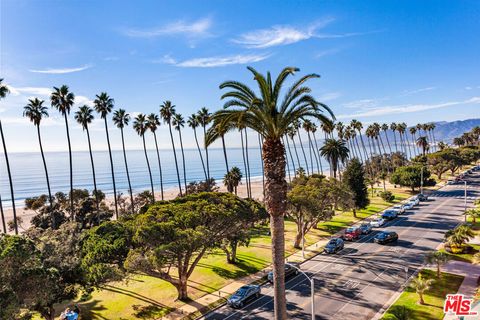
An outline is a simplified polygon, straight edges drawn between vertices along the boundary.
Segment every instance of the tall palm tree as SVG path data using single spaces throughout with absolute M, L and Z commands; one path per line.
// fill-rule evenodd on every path
M 135 118 L 133 123 L 133 127 L 137 134 L 142 137 L 144 153 L 149 174 L 151 188 L 151 192 L 153 196 L 152 200 L 155 201 L 154 194 L 154 189 L 152 175 L 149 161 L 146 147 L 145 136 L 147 129 L 149 129 L 148 122 L 145 115 L 143 114 L 138 114 Z
M 224 157 L 225 164 L 227 174 L 230 170 L 229 169 L 228 160 L 225 142 L 224 135 L 232 128 L 226 126 L 218 125 L 214 124 L 207 132 L 206 143 L 207 145 L 212 143 L 208 141 L 214 141 L 220 138 L 222 142 L 222 146 Z
M 370 124 L 370 126 L 368 126 L 365 132 L 365 134 L 367 138 L 368 143 L 371 157 L 372 157 L 375 155 L 376 151 L 375 147 L 374 138 L 375 133 L 373 129 Z M 373 150 L 372 148 L 373 145 Z
M 421 148 L 422 150 L 422 154 L 424 157 L 429 148 L 429 144 L 428 140 L 426 136 L 420 136 L 417 140 L 416 142 L 417 146 Z
M 358 132 L 362 146 L 364 154 L 364 156 L 365 162 L 368 158 L 368 156 L 364 142 L 361 130 L 363 129 L 363 124 L 359 121 L 355 119 L 354 119 L 350 121 L 350 126 Z
M 245 174 L 246 185 L 247 193 L 247 198 L 251 198 L 251 190 L 250 188 L 251 186 L 249 182 L 248 175 L 248 169 L 246 157 L 246 153 L 248 153 L 248 150 L 245 150 L 244 137 L 244 131 L 245 127 L 242 123 L 238 123 L 238 128 L 240 132 L 241 138 L 241 143 L 242 157 L 244 166 Z
M 388 140 L 388 135 L 387 133 L 389 129 L 389 125 L 385 123 L 381 125 L 381 128 L 384 133 L 387 143 L 389 150 L 390 155 L 392 152 L 392 150 L 389 139 Z
M 392 130 L 394 140 L 395 150 L 397 153 L 398 151 L 398 147 L 397 143 L 396 134 L 395 134 L 397 130 L 397 124 L 394 122 L 393 121 L 390 125 L 390 129 Z
M 96 180 L 94 161 L 88 125 L 92 122 L 94 118 L 93 113 L 93 109 L 86 105 L 84 105 L 78 109 L 75 113 L 74 118 L 82 127 L 82 129 L 86 132 L 89 149 L 90 160 L 92 169 L 93 180 L 94 190 L 94 194 L 96 205 L 97 211 L 99 208 L 99 203 Z
M 94 101 L 94 107 L 96 111 L 104 121 L 107 143 L 109 154 L 112 181 L 114 194 L 115 215 L 118 220 L 118 208 L 116 187 L 114 169 L 113 159 L 111 149 L 108 127 L 107 119 L 107 115 L 112 112 L 114 105 L 114 100 L 105 92 L 103 92 L 98 95 L 96 95 L 96 99 Z
M 410 135 L 411 133 L 413 143 L 414 155 L 418 154 L 418 145 L 417 147 L 415 143 L 416 139 L 416 135 L 415 137 L 417 130 L 417 128 L 415 127 L 410 127 L 409 129 Z
M 10 190 L 12 206 L 14 226 L 15 234 L 18 234 L 18 226 L 17 221 L 15 201 L 13 183 L 10 167 L 7 149 L 2 126 L 1 119 L 0 121 L 0 136 L 1 136 L 5 159 L 7 168 L 7 172 L 9 179 Z M 3 77 L 0 81 L 0 99 L 4 99 L 9 92 L 8 87 L 3 82 Z M 3 205 L 0 198 L 0 203 L 2 214 L 2 218 L 4 221 L 3 210 Z M 4 226 L 5 232 L 6 234 L 5 224 Z
M 401 123 L 397 125 L 397 131 L 398 131 L 400 136 L 400 140 L 403 146 L 405 154 L 407 157 L 412 158 L 410 148 L 408 144 L 408 140 L 405 136 L 407 127 L 406 123 Z
M 133 195 L 130 178 L 127 159 L 124 138 L 124 127 L 128 125 L 131 118 L 129 114 L 123 109 L 119 109 L 114 111 L 112 119 L 113 123 L 120 129 L 121 133 L 122 147 L 126 172 L 127 180 L 128 184 L 131 203 L 132 215 L 134 212 L 134 202 Z
M 320 148 L 322 156 L 326 158 L 330 164 L 331 168 L 331 173 L 329 174 L 335 178 L 337 178 L 337 173 L 338 167 L 340 163 L 344 163 L 348 158 L 349 154 L 349 150 L 346 146 L 344 141 L 340 139 L 334 139 L 330 138 L 325 141 L 324 145 Z
M 317 130 L 317 125 L 314 123 L 312 123 L 311 131 L 313 136 L 313 140 L 315 145 L 315 152 L 318 157 L 319 164 L 320 168 L 320 172 L 323 176 L 323 170 L 322 163 L 321 159 L 320 150 L 317 143 L 317 139 L 315 134 Z M 287 141 L 288 144 L 288 139 L 286 139 Z
M 260 94 L 259 96 L 245 84 L 235 81 L 227 81 L 220 85 L 220 89 L 232 89 L 226 93 L 222 95 L 222 99 L 228 98 L 224 109 L 216 112 L 213 118 L 219 123 L 226 122 L 235 125 L 242 121 L 244 125 L 260 133 L 264 141 L 262 153 L 266 178 L 265 187 L 265 205 L 271 217 L 272 251 L 274 294 L 274 320 L 287 319 L 286 310 L 284 262 L 285 252 L 284 223 L 284 216 L 286 209 L 286 196 L 287 188 L 285 168 L 285 150 L 280 138 L 286 134 L 289 127 L 299 121 L 311 117 L 326 121 L 327 117 L 321 113 L 322 108 L 330 112 L 327 106 L 318 102 L 308 93 L 312 90 L 304 85 L 308 79 L 317 78 L 317 74 L 309 74 L 296 81 L 287 91 L 284 99 L 280 99 L 282 87 L 288 77 L 298 70 L 297 68 L 287 68 L 283 69 L 277 79 L 273 82 L 270 73 L 265 76 L 259 73 L 254 68 L 248 67 L 259 87 Z
M 251 175 L 250 172 L 249 151 L 248 142 L 248 135 L 247 128 L 245 125 L 243 131 L 244 129 L 245 143 L 245 152 L 247 169 L 246 173 L 247 183 L 249 186 L 250 193 L 249 198 L 252 198 Z
M 49 177 L 47 166 L 42 144 L 40 129 L 40 124 L 43 118 L 48 117 L 48 108 L 45 106 L 43 106 L 44 100 L 40 100 L 37 98 L 32 99 L 28 99 L 29 103 L 24 107 L 24 111 L 23 115 L 29 119 L 34 125 L 37 129 L 37 133 L 40 150 L 44 167 L 46 178 L 48 193 L 49 197 L 50 209 L 52 209 L 53 203 L 53 199 L 50 186 Z M 53 212 L 52 217 L 53 219 Z
M 177 113 L 173 116 L 172 120 L 172 124 L 177 131 L 178 131 L 181 150 L 182 157 L 183 173 L 185 192 L 187 192 L 187 188 L 186 169 L 185 158 L 181 130 L 184 126 L 185 125 L 185 121 L 182 115 Z M 224 148 L 225 158 L 226 156 L 226 152 Z M 227 173 L 228 171 L 228 163 L 227 165 Z M 222 140 L 224 143 L 224 141 L 222 136 Z M 224 147 L 225 149 L 225 144 Z M 225 159 L 227 162 L 226 158 Z
M 207 108 L 203 107 L 198 111 L 197 116 L 199 122 L 203 129 L 204 137 L 204 144 L 206 160 L 207 174 L 207 180 L 211 179 L 210 178 L 209 157 L 208 151 L 208 147 L 206 143 L 206 128 L 209 123 L 210 123 L 211 119 L 211 114 Z
M 294 121 L 294 126 L 298 134 L 298 137 L 300 145 L 304 159 L 305 163 L 306 170 L 308 175 L 310 174 L 309 165 L 308 167 L 308 162 L 304 148 L 302 138 L 301 140 L 301 135 L 300 128 L 301 130 L 301 125 L 300 121 L 296 121 L 295 123 Z
M 265 198 L 265 174 L 264 170 L 263 161 L 261 161 L 262 180 L 262 190 L 263 198 Z M 259 150 L 260 158 L 260 160 L 262 160 L 261 158 L 262 156 L 263 142 L 260 134 L 258 133 L 257 132 Z M 286 157 L 286 165 L 288 169 L 288 157 Z M 290 178 L 290 171 L 289 173 L 289 180 Z
M 164 121 L 167 125 L 168 123 L 171 140 L 174 157 L 176 169 L 178 183 L 179 191 L 180 196 L 182 196 L 182 189 L 181 185 L 180 178 L 178 163 L 177 159 L 175 145 L 172 130 L 172 119 L 175 114 L 175 105 L 172 104 L 171 101 L 165 101 L 160 107 L 160 114 Z
M 282 143 L 287 146 L 287 149 L 290 156 L 290 161 L 288 162 L 287 160 L 287 166 L 290 162 L 292 165 L 294 174 L 296 177 L 296 172 L 295 161 L 292 154 L 290 146 L 288 137 L 285 137 L 284 140 L 282 136 Z M 290 176 L 290 169 L 288 166 L 288 173 Z
M 233 193 L 237 194 L 237 188 L 241 181 L 242 175 L 241 171 L 238 167 L 234 166 L 230 171 L 228 171 L 223 180 L 224 184 L 227 188 L 227 191 Z
M 156 131 L 160 125 L 160 121 L 159 116 L 154 113 L 152 113 L 147 116 L 146 117 L 146 121 L 147 129 L 149 129 L 152 133 L 154 137 L 155 146 L 156 148 L 157 160 L 159 168 L 160 187 L 161 189 L 161 199 L 163 202 L 164 198 L 163 175 L 163 174 L 161 162 L 160 152 L 159 152 L 157 136 L 156 135 Z
M 387 154 L 386 149 L 381 136 L 381 132 L 382 128 L 380 124 L 375 122 L 375 123 L 372 124 L 373 129 L 374 127 L 375 135 L 376 140 L 377 138 L 377 143 L 380 142 L 379 149 L 380 151 L 380 146 L 382 147 L 383 153 L 383 154 Z M 382 152 L 379 153 L 382 154 Z
M 320 173 L 320 168 L 319 161 L 311 136 L 311 131 L 313 134 L 313 130 L 316 130 L 316 125 L 311 121 L 307 119 L 303 122 L 303 127 L 307 134 L 309 145 L 309 151 L 312 170 L 312 174 L 314 166 L 313 162 L 313 158 L 315 158 L 315 161 L 317 169 L 317 173 Z M 313 153 L 313 157 L 312 159 L 312 155 Z
M 68 86 L 64 85 L 59 88 L 55 87 L 50 97 L 51 102 L 51 106 L 56 109 L 64 116 L 67 138 L 69 153 L 70 182 L 70 211 L 71 219 L 74 220 L 74 209 L 73 180 L 73 176 L 72 153 L 71 144 L 69 132 L 68 120 L 68 116 L 73 105 L 75 96 L 73 92 L 69 92 Z
M 2 222 L 2 227 L 4 235 L 5 234 L 7 233 L 7 229 L 5 217 L 3 207 L 1 196 L 0 194 L 0 214 Z
M 299 170 L 302 166 L 298 153 L 298 152 L 294 138 L 297 133 L 297 131 L 294 127 L 293 125 L 287 129 L 286 135 L 292 140 L 293 146 L 297 161 L 298 166 Z
M 196 129 L 200 124 L 198 118 L 197 114 L 193 114 L 188 118 L 187 122 L 188 126 L 192 128 L 194 132 L 194 136 L 197 147 L 198 152 L 200 157 L 205 177 L 205 181 L 207 181 L 208 180 L 207 173 L 204 162 L 202 153 L 199 145 L 198 140 Z

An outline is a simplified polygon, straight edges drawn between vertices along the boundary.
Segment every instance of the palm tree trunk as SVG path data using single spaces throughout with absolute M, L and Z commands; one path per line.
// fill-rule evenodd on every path
M 295 141 L 294 136 L 292 136 L 292 140 L 295 153 L 298 165 L 299 170 L 301 167 L 302 169 L 302 167 L 298 153 L 298 152 Z
M 1 198 L 1 194 L 0 196 L 0 211 L 2 223 L 3 231 L 4 234 L 8 233 L 7 232 L 5 217 L 3 207 L 2 199 Z
M 186 171 L 185 156 L 184 154 L 183 141 L 180 128 L 179 127 L 178 133 L 179 131 L 179 136 L 181 148 L 182 158 L 183 171 L 184 183 L 185 189 L 185 193 L 187 193 L 187 186 Z
M 207 173 L 205 166 L 204 160 L 203 157 L 198 141 L 196 130 L 196 128 L 193 128 L 195 141 L 197 146 L 198 152 L 201 160 L 202 166 L 204 173 L 205 177 L 205 181 L 207 181 L 208 180 Z
M 228 174 L 229 170 L 227 155 L 226 148 L 225 144 L 224 135 L 221 135 L 222 145 L 224 157 L 226 167 L 226 171 Z
M 435 138 L 434 129 L 432 129 L 431 135 L 432 135 L 434 146 L 434 151 L 437 151 L 436 139 Z
M 362 150 L 360 146 L 358 137 L 356 135 L 354 138 L 355 145 L 357 149 L 357 151 L 360 157 L 361 162 L 362 162 L 363 164 L 366 159 L 364 161 L 364 154 L 362 154 Z
M 291 183 L 291 176 L 288 157 L 286 154 L 285 158 L 286 162 L 286 170 L 288 175 L 289 183 Z M 282 138 L 282 142 L 285 146 L 285 142 L 283 136 Z M 262 166 L 263 168 L 263 163 Z
M 208 148 L 206 144 L 206 125 L 203 126 L 204 136 L 204 146 L 206 155 L 206 159 L 207 175 L 207 183 L 210 178 L 209 161 Z M 209 183 L 208 184 L 209 186 Z
M 154 191 L 153 180 L 150 165 L 147 153 L 146 145 L 145 141 L 145 137 L 143 133 L 142 135 L 142 138 L 144 150 L 144 153 L 146 161 L 149 174 L 150 181 L 151 187 L 151 192 L 153 197 L 153 201 L 155 201 L 154 194 L 155 194 Z
M 110 142 L 107 122 L 107 118 L 105 116 L 104 120 L 106 133 L 108 150 L 109 150 L 109 154 L 111 169 L 112 182 L 113 184 L 114 195 L 115 215 L 116 219 L 118 219 L 118 211 L 117 196 L 115 179 L 114 170 L 113 159 L 112 155 Z
M 262 177 L 262 190 L 263 198 L 265 198 L 265 177 L 263 161 L 261 161 Z M 263 144 L 262 139 L 259 133 L 257 135 L 258 137 L 259 145 L 260 157 L 263 148 Z M 288 160 L 287 162 L 287 169 L 288 167 Z M 290 172 L 289 174 L 289 179 L 290 177 Z M 286 159 L 287 161 L 287 156 Z M 262 160 L 261 158 L 260 160 Z
M 264 141 L 262 156 L 265 168 L 266 183 L 265 202 L 266 208 L 270 215 L 270 223 L 272 243 L 273 285 L 274 283 L 274 320 L 280 320 L 287 319 L 286 308 L 285 285 L 285 261 L 285 246 L 284 223 L 284 216 L 286 209 L 287 184 L 285 180 L 285 150 L 280 139 L 268 139 Z
M 381 134 L 379 131 L 378 136 L 378 137 L 380 141 L 382 147 L 383 153 L 383 154 L 387 154 L 385 146 L 383 140 L 381 136 Z
M 86 128 L 87 138 L 89 149 L 90 160 L 92 169 L 93 180 L 95 197 L 96 207 L 98 211 L 99 208 L 99 202 L 97 198 L 97 190 L 96 177 L 94 163 L 93 155 L 92 150 L 91 143 L 88 126 Z
M 70 200 L 70 213 L 71 219 L 73 222 L 75 218 L 74 216 L 74 212 L 73 185 L 73 169 L 72 156 L 71 143 L 70 139 L 68 122 L 67 115 L 68 114 L 64 113 L 64 117 L 66 128 L 67 138 L 69 153 L 69 158 L 70 178 L 70 192 L 69 196 Z
M 365 157 L 365 161 L 369 160 L 368 159 L 368 154 L 363 140 L 363 136 L 360 130 L 358 130 L 360 138 L 364 153 Z
M 315 134 L 315 132 L 313 132 L 313 136 L 315 145 L 315 147 L 319 161 L 320 168 L 320 172 L 323 176 L 322 158 L 321 160 L 320 150 L 318 147 L 317 140 Z M 287 141 L 288 143 L 288 138 Z
M 288 151 L 290 156 L 292 167 L 293 167 L 294 175 L 296 178 L 296 174 L 295 161 L 292 155 L 289 143 L 288 136 L 286 136 L 285 139 Z M 289 176 L 290 174 L 290 170 L 288 170 Z
M 169 123 L 169 129 L 171 140 L 174 157 L 176 169 L 179 192 L 180 196 L 182 196 L 182 190 L 180 178 L 178 163 L 176 153 L 174 142 L 174 140 L 171 126 L 171 122 L 169 120 L 168 125 Z M 208 156 L 207 158 L 207 164 L 208 162 Z
M 390 154 L 392 153 L 392 150 L 390 142 L 388 138 L 388 135 L 386 131 L 384 131 L 384 135 L 385 135 L 389 150 Z
M 161 199 L 163 202 L 164 198 L 163 177 L 161 162 L 161 160 L 158 145 L 156 133 L 155 131 L 152 131 L 154 136 L 154 140 L 156 148 L 157 158 L 158 163 L 159 167 L 160 184 L 161 190 Z M 154 200 L 155 202 L 155 198 L 153 194 Z
M 49 176 L 46 161 L 43 149 L 41 138 L 40 130 L 40 126 L 38 124 L 37 127 L 37 132 L 40 150 L 44 167 L 46 178 L 48 193 L 49 197 L 50 209 L 52 209 L 53 204 L 53 200 L 50 187 Z M 52 219 L 53 219 L 53 214 L 51 211 Z M 53 220 L 52 221 L 53 224 Z
M 124 138 L 123 128 L 120 128 L 121 132 L 122 145 L 124 160 L 126 172 L 127 180 L 129 188 L 129 192 L 131 203 L 132 214 L 134 214 L 135 210 L 134 209 L 134 202 L 133 195 L 130 178 L 126 153 L 125 147 Z
M 313 172 L 313 168 L 312 153 L 313 150 L 314 159 L 315 157 L 315 162 L 317 166 L 317 173 L 320 173 L 320 169 L 319 160 L 315 151 L 315 148 L 312 141 L 311 137 L 310 132 L 307 132 L 308 136 L 309 143 L 310 147 L 310 154 L 312 165 L 312 174 Z
M 393 134 L 395 148 L 395 152 L 398 152 L 398 148 L 397 143 L 396 135 L 394 130 L 392 130 Z
M 247 192 L 247 198 L 249 197 L 250 193 L 250 187 L 248 183 L 247 169 L 247 165 L 246 161 L 244 144 L 243 129 L 241 129 L 240 132 L 241 136 L 241 140 L 242 156 L 244 165 L 245 177 Z
M 249 189 L 250 191 L 249 198 L 252 198 L 252 192 L 251 181 L 250 168 L 248 150 L 248 136 L 247 129 L 245 126 L 245 149 L 247 165 L 247 175 L 248 179 L 247 183 L 249 184 Z
M 310 175 L 310 172 L 307 159 L 303 144 L 301 137 L 301 135 L 299 131 L 298 135 L 301 148 L 304 158 L 307 172 L 307 175 Z

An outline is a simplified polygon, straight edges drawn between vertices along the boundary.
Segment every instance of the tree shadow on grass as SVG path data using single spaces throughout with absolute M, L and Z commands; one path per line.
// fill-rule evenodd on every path
M 242 259 L 238 259 L 234 266 L 240 269 L 232 270 L 231 270 L 220 267 L 215 266 L 211 267 L 212 271 L 214 272 L 223 278 L 228 279 L 236 279 L 240 277 L 246 276 L 250 274 L 254 273 L 260 270 L 261 269 L 257 267 L 252 265 L 246 261 Z

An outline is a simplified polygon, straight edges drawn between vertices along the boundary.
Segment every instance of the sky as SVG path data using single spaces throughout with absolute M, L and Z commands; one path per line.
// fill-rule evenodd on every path
M 53 86 L 68 85 L 76 97 L 75 112 L 79 106 L 92 103 L 97 93 L 106 92 L 115 100 L 115 108 L 124 108 L 131 114 L 158 112 L 159 104 L 169 99 L 185 118 L 204 106 L 214 112 L 223 106 L 219 85 L 225 80 L 238 80 L 254 86 L 252 76 L 245 67 L 252 66 L 262 73 L 270 71 L 275 75 L 286 66 L 296 66 L 301 70 L 293 79 L 307 73 L 317 73 L 322 77 L 311 81 L 312 94 L 331 108 L 339 121 L 347 122 L 354 118 L 366 124 L 374 122 L 405 122 L 410 125 L 420 122 L 459 120 L 478 117 L 480 105 L 480 2 L 475 0 L 453 1 L 434 0 L 331 1 L 113 1 L 0 0 L 0 76 L 9 86 L 11 94 L 0 102 L 0 114 L 10 152 L 38 151 L 35 127 L 21 116 L 28 99 L 38 96 L 49 107 L 49 95 Z M 67 148 L 64 123 L 57 110 L 49 109 L 50 117 L 41 123 L 43 145 L 47 151 L 61 151 Z M 85 134 L 70 115 L 73 150 L 88 150 Z M 98 150 L 107 149 L 103 123 L 96 119 L 92 125 L 93 149 Z M 127 149 L 142 149 L 141 140 L 130 126 L 126 130 Z M 110 123 L 109 127 L 113 149 L 121 149 L 120 131 Z M 162 125 L 158 131 L 160 148 L 170 148 L 167 126 Z M 189 128 L 184 128 L 185 147 L 194 147 L 193 134 Z M 238 135 L 233 133 L 226 136 L 227 146 L 234 147 L 239 145 Z M 154 147 L 149 135 L 148 147 Z

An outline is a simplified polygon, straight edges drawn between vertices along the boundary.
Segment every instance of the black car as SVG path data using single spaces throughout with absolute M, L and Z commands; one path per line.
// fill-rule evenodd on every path
M 386 220 L 392 220 L 396 218 L 397 216 L 397 215 L 396 211 L 392 210 L 387 210 L 382 214 L 382 218 Z
M 417 195 L 418 199 L 421 201 L 428 201 L 428 196 L 424 194 L 421 193 Z
M 364 223 L 359 226 L 361 227 L 359 227 L 363 235 L 364 234 L 369 234 L 372 230 L 372 226 L 368 223 Z
M 373 240 L 375 243 L 384 244 L 391 242 L 394 242 L 398 240 L 398 235 L 396 232 L 390 231 L 382 231 L 375 236 Z
M 260 286 L 256 285 L 245 285 L 240 288 L 231 296 L 227 299 L 227 304 L 232 307 L 235 308 L 241 308 L 245 305 L 250 301 L 259 297 L 260 297 L 261 291 L 261 290 Z
M 290 277 L 294 276 L 298 274 L 298 269 L 295 267 L 290 263 L 286 264 L 285 265 L 285 277 L 286 279 Z M 267 278 L 270 283 L 273 283 L 273 271 L 272 271 L 268 273 Z
M 324 249 L 326 253 L 335 253 L 343 249 L 344 247 L 344 241 L 340 238 L 333 238 L 327 243 Z

